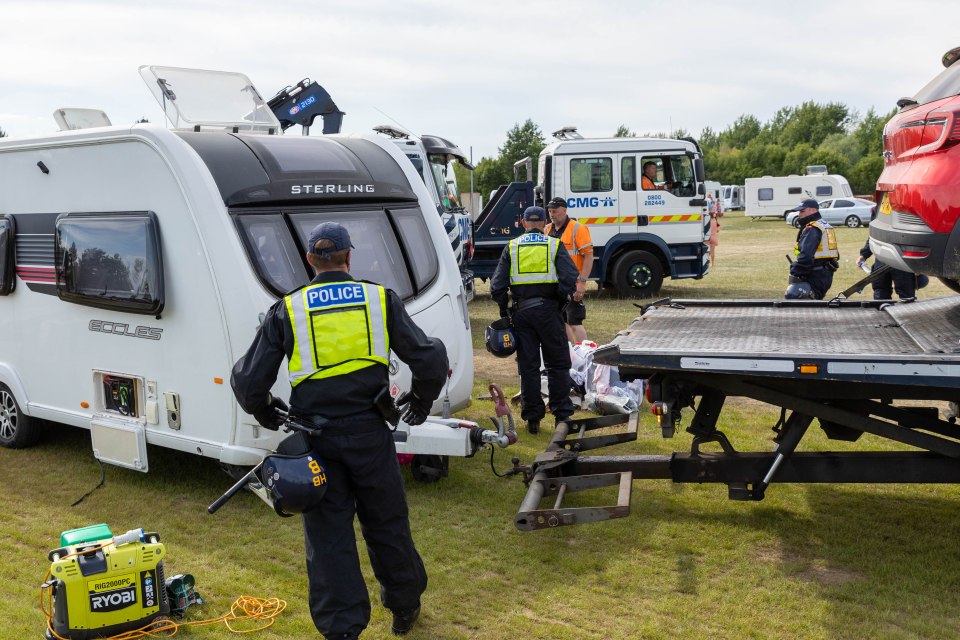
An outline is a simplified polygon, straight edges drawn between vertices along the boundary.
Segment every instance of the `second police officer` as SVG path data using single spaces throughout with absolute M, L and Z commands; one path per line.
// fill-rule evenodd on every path
M 541 352 L 547 373 L 550 407 L 557 423 L 573 415 L 574 408 L 571 400 L 570 353 L 561 310 L 575 290 L 579 274 L 568 253 L 558 239 L 546 236 L 543 232 L 547 217 L 546 210 L 533 205 L 523 212 L 524 234 L 514 239 L 505 247 L 491 280 L 491 296 L 499 306 L 501 318 L 511 316 L 517 343 L 517 359 L 522 399 L 522 416 L 530 433 L 537 433 L 545 412 L 541 391 L 540 374 Z M 512 313 L 509 305 L 511 297 L 513 302 Z
M 791 263 L 786 298 L 813 298 L 821 300 L 832 285 L 833 274 L 839 267 L 839 252 L 834 228 L 820 218 L 819 203 L 814 199 L 806 199 L 790 211 L 799 211 L 797 242 L 794 248 L 795 259 Z

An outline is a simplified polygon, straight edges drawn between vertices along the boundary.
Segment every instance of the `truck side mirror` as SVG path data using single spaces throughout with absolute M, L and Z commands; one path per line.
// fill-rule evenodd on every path
M 697 182 L 703 182 L 705 179 L 705 171 L 702 157 L 698 157 L 694 159 L 694 171 Z
M 697 193 L 702 196 L 705 195 L 705 185 L 701 182 L 698 186 Z

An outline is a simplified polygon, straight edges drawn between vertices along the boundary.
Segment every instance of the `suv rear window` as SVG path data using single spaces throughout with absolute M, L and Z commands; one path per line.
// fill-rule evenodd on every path
M 914 99 L 920 105 L 929 103 L 943 98 L 960 94 L 960 62 L 956 62 L 941 72 L 932 80 L 915 94 Z

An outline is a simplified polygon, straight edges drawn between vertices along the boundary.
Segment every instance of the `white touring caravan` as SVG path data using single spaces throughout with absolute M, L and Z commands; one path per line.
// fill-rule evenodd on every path
M 308 231 L 321 221 L 336 220 L 349 229 L 355 248 L 351 273 L 395 289 L 422 330 L 446 343 L 451 369 L 447 393 L 453 411 L 469 404 L 473 381 L 473 353 L 465 295 L 443 225 L 420 177 L 394 144 L 373 136 L 281 137 L 278 123 L 245 75 L 143 66 L 141 72 L 175 129 L 146 124 L 68 130 L 42 137 L 0 139 L 0 445 L 22 448 L 36 439 L 38 418 L 90 429 L 95 453 L 100 460 L 144 471 L 148 470 L 146 443 L 199 454 L 229 465 L 254 465 L 284 436 L 262 428 L 236 404 L 229 382 L 232 365 L 248 348 L 265 311 L 286 292 L 308 283 L 311 275 L 303 258 Z M 457 455 L 453 433 L 466 430 L 430 423 L 407 430 L 410 443 L 421 443 L 429 454 Z M 410 387 L 410 371 L 391 357 L 391 393 Z M 287 398 L 290 389 L 282 370 L 272 393 Z M 430 429 L 438 429 L 438 446 L 431 449 Z
M 769 216 L 783 219 L 789 211 L 805 198 L 814 198 L 818 200 L 841 196 L 852 197 L 852 190 L 846 178 L 840 175 L 823 173 L 808 175 L 791 175 L 779 177 L 766 176 L 759 178 L 748 178 L 745 182 L 745 215 L 754 218 Z
M 704 181 L 705 190 L 706 194 L 712 194 L 715 200 L 722 198 L 722 186 L 719 182 L 708 180 Z
M 723 185 L 722 190 L 723 195 L 722 200 L 722 206 L 725 211 L 743 210 L 745 205 L 744 198 L 744 187 L 737 185 Z

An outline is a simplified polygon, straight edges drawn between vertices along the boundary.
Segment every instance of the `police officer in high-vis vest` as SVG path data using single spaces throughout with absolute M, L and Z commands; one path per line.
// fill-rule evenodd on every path
M 829 224 L 822 220 L 819 211 L 819 203 L 814 199 L 806 199 L 790 211 L 798 211 L 798 225 L 800 229 L 797 235 L 797 242 L 794 249 L 794 259 L 790 268 L 789 285 L 807 283 L 815 299 L 823 299 L 832 284 L 833 274 L 839 267 L 839 254 L 835 231 Z
M 395 292 L 373 283 L 354 280 L 349 273 L 352 244 L 344 226 L 325 221 L 310 232 L 306 259 L 318 275 L 307 285 L 288 294 L 268 311 L 249 350 L 234 366 L 231 382 L 240 406 L 266 428 L 275 430 L 283 421 L 277 411 L 286 405 L 269 392 L 286 357 L 293 413 L 323 427 L 322 435 L 311 437 L 311 443 L 325 465 L 329 486 L 318 507 L 303 514 L 311 614 L 318 630 L 326 639 L 357 639 L 370 620 L 371 604 L 361 571 L 354 534 L 354 514 L 359 520 L 373 571 L 380 584 L 382 604 L 393 612 L 393 632 L 399 635 L 411 630 L 420 610 L 420 597 L 427 585 L 427 574 L 411 537 L 405 493 L 391 430 L 375 403 L 387 389 L 390 352 L 395 354 L 412 369 L 412 382 L 403 418 L 410 425 L 423 423 L 446 380 L 448 361 L 445 347 L 439 340 L 427 337 L 409 317 Z
M 545 412 L 541 391 L 540 377 L 541 349 L 548 378 L 549 404 L 556 421 L 563 421 L 573 414 L 573 404 L 569 397 L 571 386 L 570 371 L 571 361 L 561 310 L 574 292 L 579 274 L 568 253 L 558 239 L 543 235 L 548 214 L 542 207 L 532 206 L 524 210 L 523 223 L 526 233 L 514 239 L 505 247 L 491 280 L 491 293 L 494 301 L 499 305 L 501 317 L 511 316 L 517 343 L 517 358 L 523 405 L 521 414 L 530 433 L 537 433 Z M 511 297 L 513 301 L 512 314 L 508 305 Z

